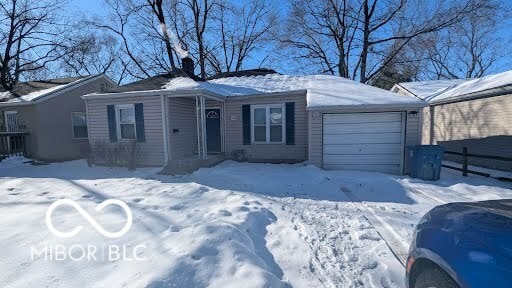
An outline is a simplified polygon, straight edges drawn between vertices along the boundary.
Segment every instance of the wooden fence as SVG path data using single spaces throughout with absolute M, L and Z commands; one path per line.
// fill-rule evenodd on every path
M 468 169 L 468 165 L 470 165 L 469 160 L 471 158 L 475 158 L 495 160 L 510 162 L 512 167 L 512 158 L 508 157 L 477 154 L 469 153 L 467 147 L 463 147 L 462 152 L 448 151 L 443 152 L 446 154 L 460 156 L 462 159 L 462 168 L 457 167 L 443 164 L 442 167 L 452 169 L 457 171 L 461 171 L 463 176 L 468 176 L 468 172 L 469 173 L 486 177 L 490 177 L 492 176 L 488 173 L 481 172 Z
M 28 132 L 0 132 L 0 161 L 8 157 L 15 156 L 23 156 L 27 155 Z

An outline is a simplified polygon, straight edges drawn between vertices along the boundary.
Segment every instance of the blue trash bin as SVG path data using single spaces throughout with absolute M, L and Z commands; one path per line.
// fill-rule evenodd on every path
M 424 180 L 435 181 L 440 179 L 441 165 L 442 160 L 444 151 L 443 147 L 436 145 L 417 145 L 415 146 L 409 146 L 408 149 L 409 157 L 408 161 L 409 173 L 410 177 L 414 178 L 418 178 Z

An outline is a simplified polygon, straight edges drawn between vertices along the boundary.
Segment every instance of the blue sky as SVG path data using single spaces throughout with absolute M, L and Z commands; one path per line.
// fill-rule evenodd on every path
M 101 14 L 106 11 L 103 5 L 104 0 L 71 0 L 70 5 L 70 9 L 86 12 L 93 14 Z M 509 28 L 512 27 L 512 19 L 509 19 L 497 36 L 497 39 L 501 38 L 508 46 L 512 46 L 512 29 Z M 496 73 L 501 72 L 512 69 L 512 55 L 508 55 L 502 59 L 498 65 L 492 71 L 488 71 L 488 73 Z M 504 1 L 508 7 L 512 10 L 512 1 Z M 279 67 L 267 67 L 278 70 Z M 279 71 L 282 72 L 292 72 L 290 71 Z M 278 5 L 283 5 L 284 1 Z M 248 68 L 256 68 L 254 67 L 245 67 Z M 268 63 L 264 66 L 270 65 Z

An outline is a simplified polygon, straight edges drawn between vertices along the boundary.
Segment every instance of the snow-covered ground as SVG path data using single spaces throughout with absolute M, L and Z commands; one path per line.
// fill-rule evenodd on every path
M 403 287 L 404 270 L 374 227 L 364 217 L 359 203 L 352 203 L 342 191 L 351 191 L 398 235 L 406 245 L 410 239 L 414 225 L 424 212 L 442 202 L 478 200 L 512 197 L 511 185 L 494 180 L 474 177 L 466 178 L 444 173 L 441 181 L 429 182 L 377 173 L 326 171 L 307 165 L 244 164 L 231 161 L 181 177 L 158 175 L 158 169 L 140 169 L 134 172 L 100 167 L 89 168 L 82 160 L 41 166 L 24 165 L 21 158 L 0 161 L 0 286 L 5 287 L 391 287 Z M 53 222 L 60 230 L 68 231 L 81 224 L 84 228 L 74 237 L 63 239 L 52 235 L 45 223 L 45 213 L 52 202 L 63 198 L 74 200 L 107 230 L 119 230 L 126 218 L 120 210 L 108 206 L 100 211 L 93 210 L 103 200 L 113 198 L 125 201 L 132 210 L 134 222 L 129 232 L 118 238 L 107 238 L 99 233 L 74 208 L 62 206 L 54 211 Z M 133 248 L 142 244 L 146 249 L 136 251 L 135 256 L 141 260 L 128 259 L 113 261 L 107 259 L 74 261 L 68 258 L 62 261 L 49 260 L 40 255 L 31 259 L 31 246 L 39 249 L 61 245 L 71 247 L 76 244 L 84 246 L 107 247 L 112 244 L 128 248 L 128 256 L 133 256 Z

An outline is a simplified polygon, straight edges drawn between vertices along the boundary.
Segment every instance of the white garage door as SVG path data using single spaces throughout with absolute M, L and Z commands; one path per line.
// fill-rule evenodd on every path
M 404 132 L 403 125 L 403 115 L 399 112 L 391 112 L 387 113 L 367 113 L 345 114 L 324 114 L 323 119 L 323 163 L 324 169 L 335 170 L 352 170 L 381 172 L 395 174 L 401 174 Z

